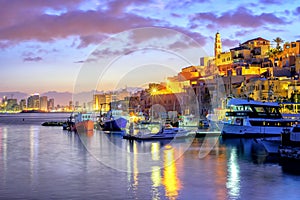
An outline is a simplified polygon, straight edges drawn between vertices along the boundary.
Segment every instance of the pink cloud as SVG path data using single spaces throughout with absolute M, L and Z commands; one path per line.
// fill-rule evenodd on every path
M 43 60 L 41 57 L 27 57 L 22 60 L 25 62 L 37 62 Z
M 280 0 L 260 0 L 260 2 L 258 3 L 265 4 L 280 4 L 283 2 Z
M 252 33 L 254 31 L 252 30 L 248 30 L 245 29 L 235 32 L 235 36 L 240 37 L 246 36 Z
M 151 19 L 128 13 L 121 15 L 115 16 L 108 12 L 100 11 L 77 11 L 79 10 L 66 13 L 59 16 L 42 14 L 42 15 L 5 27 L 0 30 L 0 40 L 5 40 L 19 42 L 31 40 L 46 41 L 51 41 L 57 39 L 66 38 L 70 36 L 79 36 L 82 40 L 80 46 L 81 48 L 92 42 L 97 42 L 106 34 L 112 34 L 133 28 L 148 26 L 152 26 L 159 21 L 157 20 Z
M 112 13 L 110 14 L 118 15 L 123 13 L 126 12 L 126 8 L 129 6 L 134 5 L 143 5 L 143 4 L 147 5 L 147 4 L 152 2 L 152 0 L 142 0 L 144 1 L 136 0 L 121 0 L 123 1 L 115 0 L 117 1 L 112 1 L 108 3 L 108 12 Z
M 2 7 L 0 9 L 0 25 L 2 25 L 0 31 L 0 48 L 6 48 L 13 44 L 15 45 L 25 41 L 38 41 L 45 42 L 54 41 L 58 39 L 64 39 L 73 36 L 79 38 L 74 44 L 76 48 L 84 48 L 91 44 L 97 44 L 113 33 L 114 34 L 134 28 L 147 27 L 157 27 L 157 25 L 168 27 L 181 32 L 191 37 L 203 46 L 205 43 L 205 37 L 199 33 L 193 32 L 182 27 L 174 27 L 168 22 L 163 20 L 137 15 L 129 12 L 131 6 L 137 6 L 142 4 L 146 5 L 152 2 L 152 0 L 140 1 L 141 0 L 112 1 L 102 4 L 98 8 L 98 10 L 89 10 L 87 11 L 79 10 L 78 7 L 84 0 L 69 0 L 63 1 L 59 0 L 45 1 L 41 1 L 29 0 L 25 1 L 13 0 L 4 0 Z M 137 40 L 151 39 L 151 37 L 168 37 L 159 33 L 150 33 L 146 35 L 135 36 L 133 40 Z M 57 10 L 63 9 L 66 11 L 57 15 L 44 13 L 48 9 Z M 149 34 L 153 35 L 149 38 Z
M 76 47 L 79 48 L 83 48 L 89 46 L 91 44 L 99 43 L 105 39 L 107 38 L 107 36 L 102 34 L 90 34 L 92 35 L 88 35 L 80 36 L 80 44 Z
M 258 15 L 254 14 L 249 10 L 243 7 L 240 7 L 236 9 L 236 10 L 223 13 L 220 16 L 216 15 L 218 14 L 206 12 L 208 13 L 198 13 L 192 16 L 191 19 L 193 23 L 205 22 L 208 23 L 213 23 L 217 24 L 222 27 L 237 26 L 245 28 L 249 27 L 254 28 L 269 24 L 283 25 L 289 23 L 288 21 L 281 17 L 279 17 L 272 13 L 262 13 Z
M 80 4 L 83 0 L 63 0 L 65 1 L 57 0 L 46 1 L 26 0 L 3 0 L 1 1 L 0 14 L 0 26 L 3 27 L 8 26 L 12 26 L 25 21 L 29 19 L 31 19 L 44 13 L 45 9 L 49 8 L 56 9 L 73 9 Z
M 239 43 L 239 41 L 237 40 L 226 39 L 222 39 L 222 45 L 230 48 L 237 46 Z

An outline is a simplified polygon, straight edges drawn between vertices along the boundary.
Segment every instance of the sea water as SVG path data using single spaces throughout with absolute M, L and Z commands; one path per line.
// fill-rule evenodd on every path
M 264 151 L 253 151 L 253 139 L 223 139 L 219 137 L 190 138 L 170 141 L 130 141 L 115 133 L 105 133 L 95 129 L 93 133 L 77 133 L 65 131 L 60 127 L 52 127 L 40 126 L 44 121 L 65 121 L 70 114 L 62 113 L 26 113 L 22 114 L 0 114 L 0 199 L 155 199 L 284 199 L 299 199 L 300 193 L 300 176 L 283 170 L 277 159 L 266 155 Z

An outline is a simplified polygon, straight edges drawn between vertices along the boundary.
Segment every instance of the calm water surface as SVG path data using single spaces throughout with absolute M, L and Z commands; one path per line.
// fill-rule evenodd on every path
M 299 199 L 300 193 L 300 176 L 284 171 L 275 158 L 267 157 L 258 150 L 256 156 L 251 153 L 252 139 L 231 139 L 223 140 L 219 137 L 191 138 L 174 141 L 152 142 L 140 142 L 124 140 L 119 134 L 109 134 L 98 131 L 91 133 L 76 134 L 63 131 L 61 127 L 47 127 L 41 126 L 41 122 L 54 120 L 58 121 L 65 120 L 70 114 L 28 114 L 0 115 L 0 199 L 7 199 L 159 199 L 274 199 Z

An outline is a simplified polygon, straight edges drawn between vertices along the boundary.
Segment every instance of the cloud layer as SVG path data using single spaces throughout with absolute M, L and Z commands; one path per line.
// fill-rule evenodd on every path
M 70 37 L 76 37 L 81 41 L 77 44 L 77 48 L 83 48 L 91 44 L 96 44 L 109 36 L 132 28 L 149 27 L 162 27 L 171 28 L 193 37 L 198 42 L 204 46 L 207 42 L 207 37 L 210 37 L 200 30 L 207 29 L 214 32 L 220 29 L 235 27 L 246 29 L 245 33 L 258 28 L 263 28 L 273 26 L 283 26 L 291 23 L 291 19 L 299 14 L 300 7 L 294 6 L 291 12 L 283 8 L 277 12 L 264 11 L 264 6 L 276 6 L 279 2 L 276 0 L 262 0 L 249 4 L 241 2 L 234 7 L 230 7 L 222 9 L 214 8 L 214 2 L 207 0 L 189 1 L 191 0 L 179 1 L 171 1 L 149 0 L 144 1 L 136 0 L 126 0 L 122 1 L 114 0 L 107 1 L 65 0 L 38 1 L 34 0 L 1 0 L 0 15 L 0 48 L 4 48 L 21 43 L 25 41 L 36 41 L 47 42 Z M 235 36 L 242 36 L 241 30 L 236 30 Z M 292 13 L 293 16 L 283 16 L 282 13 Z M 182 23 L 177 23 L 181 20 Z

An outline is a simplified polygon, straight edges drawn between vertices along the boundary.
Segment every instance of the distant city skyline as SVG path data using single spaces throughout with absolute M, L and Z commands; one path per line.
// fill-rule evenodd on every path
M 110 1 L 104 2 L 99 0 L 89 1 L 85 0 L 43 1 L 38 2 L 31 0 L 26 1 L 13 0 L 2 2 L 0 11 L 0 40 L 1 78 L 0 92 L 9 92 L 18 91 L 30 94 L 37 92 L 41 94 L 49 91 L 66 92 L 74 92 L 82 87 L 83 91 L 88 91 L 93 89 L 106 90 L 127 86 L 132 87 L 142 86 L 151 81 L 164 81 L 165 77 L 174 75 L 189 64 L 198 65 L 201 56 L 213 56 L 214 34 L 220 32 L 224 52 L 252 38 L 261 37 L 271 41 L 272 46 L 277 45 L 272 41 L 278 36 L 286 42 L 300 40 L 300 35 L 297 31 L 300 27 L 300 7 L 295 1 L 262 0 L 250 1 L 220 1 L 208 0 L 192 1 L 188 0 L 180 1 L 162 1 L 158 0 L 144 1 L 133 0 L 127 1 Z M 81 80 L 82 70 L 102 46 L 101 56 L 105 58 L 110 57 L 113 62 L 103 65 L 99 64 L 94 70 L 102 69 L 98 77 L 94 77 L 93 82 L 89 83 L 93 70 L 85 79 Z M 194 49 L 179 37 L 184 35 L 199 45 Z M 155 44 L 156 49 L 144 51 L 148 44 Z M 122 52 L 118 47 L 117 42 L 110 46 L 116 39 L 121 40 Z M 140 50 L 131 44 L 144 44 Z M 146 28 L 139 35 L 137 29 Z M 189 58 L 183 61 L 182 55 Z M 125 49 L 128 42 L 130 48 Z M 173 31 L 171 37 L 167 34 Z M 87 88 L 82 84 L 87 82 Z M 151 33 L 151 27 L 155 27 Z M 202 52 L 197 51 L 201 48 Z M 163 49 L 159 49 L 160 45 Z

